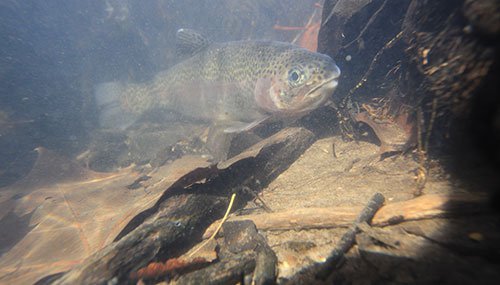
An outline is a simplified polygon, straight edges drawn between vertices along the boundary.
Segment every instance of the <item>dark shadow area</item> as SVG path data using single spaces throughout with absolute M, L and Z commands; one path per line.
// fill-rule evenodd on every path
M 460 216 L 460 211 L 467 212 L 465 205 L 448 204 L 449 209 L 456 209 L 456 216 L 427 221 L 412 221 L 380 229 L 378 234 L 362 232 L 356 238 L 356 245 L 347 255 L 343 263 L 333 271 L 328 282 L 340 284 L 491 284 L 495 282 L 500 263 L 498 216 L 500 188 L 499 136 L 500 132 L 499 69 L 499 6 L 492 1 L 475 2 L 471 1 L 453 1 L 444 3 L 420 1 L 399 2 L 396 6 L 385 6 L 385 1 L 373 1 L 349 19 L 332 17 L 320 31 L 320 50 L 332 55 L 340 54 L 338 63 L 347 71 L 340 89 L 350 98 L 346 113 L 353 118 L 361 111 L 369 111 L 364 104 L 380 110 L 385 108 L 396 117 L 403 112 L 376 102 L 382 98 L 407 107 L 422 141 L 415 143 L 426 151 L 426 180 L 447 179 L 456 189 L 455 193 L 475 193 L 488 196 L 489 202 L 473 209 L 477 214 Z M 289 281 L 293 284 L 320 282 L 316 274 L 321 264 L 302 271 Z M 338 1 L 326 1 L 323 20 L 327 20 Z M 344 39 L 337 36 L 338 24 L 343 24 Z M 389 89 L 396 89 L 398 95 L 391 98 Z

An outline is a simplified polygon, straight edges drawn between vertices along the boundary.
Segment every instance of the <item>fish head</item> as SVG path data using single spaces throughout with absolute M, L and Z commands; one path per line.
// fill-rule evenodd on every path
M 313 52 L 300 48 L 296 48 L 285 52 L 270 61 L 268 65 L 272 67 L 273 72 L 265 78 L 257 80 L 255 98 L 259 107 L 271 114 L 285 117 L 300 116 L 305 114 L 323 105 L 332 94 L 338 84 L 338 79 L 340 75 L 340 70 L 332 58 L 326 55 Z

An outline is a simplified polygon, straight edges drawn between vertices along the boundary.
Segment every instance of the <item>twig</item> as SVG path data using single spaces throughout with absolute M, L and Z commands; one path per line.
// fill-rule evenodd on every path
M 260 206 L 267 212 L 273 212 L 273 210 L 268 206 L 267 205 L 261 197 L 254 191 L 250 188 L 246 186 L 242 187 L 242 190 L 249 194 L 253 196 L 255 200 L 258 200 L 261 204 Z
M 351 89 L 346 97 L 347 98 L 351 96 L 358 89 L 363 86 L 365 82 L 366 82 L 368 77 L 371 73 L 375 64 L 383 53 L 386 50 L 390 48 L 402 37 L 403 33 L 402 31 L 389 41 L 377 52 L 372 61 L 369 67 L 366 72 L 362 78 L 355 87 Z
M 214 239 L 217 234 L 220 230 L 223 224 L 227 219 L 233 205 L 236 195 L 237 194 L 233 193 L 227 209 L 225 214 L 216 230 L 215 231 L 210 238 L 206 240 L 196 249 L 189 254 L 189 257 L 191 257 L 207 244 L 209 242 Z
M 332 7 L 332 8 L 329 14 L 326 18 L 321 25 L 322 27 L 326 26 L 326 24 L 330 21 L 333 16 L 335 11 L 335 7 L 337 3 Z
M 382 206 L 385 201 L 384 195 L 377 193 L 373 195 L 369 202 L 359 215 L 354 224 L 350 228 L 342 237 L 339 243 L 335 249 L 331 252 L 330 256 L 322 266 L 316 276 L 319 279 L 325 280 L 332 272 L 336 268 L 337 268 L 343 259 L 345 253 L 353 246 L 355 242 L 355 238 L 356 234 L 360 232 L 357 224 L 364 223 L 370 223 L 375 214 Z
M 367 23 L 356 38 L 345 45 L 342 46 L 344 49 L 348 47 L 353 43 L 357 41 L 358 39 L 362 37 L 368 28 L 373 22 L 378 15 L 383 9 L 385 6 L 387 2 L 387 0 L 385 0 L 373 15 L 372 15 Z

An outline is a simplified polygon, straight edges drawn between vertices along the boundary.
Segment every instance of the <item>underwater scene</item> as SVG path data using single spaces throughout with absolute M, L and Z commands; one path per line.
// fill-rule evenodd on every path
M 70 1 L 1 0 L 0 5 L 0 284 L 495 284 L 500 277 L 500 102 L 499 91 L 500 2 L 493 0 L 426 1 L 422 0 L 116 0 Z

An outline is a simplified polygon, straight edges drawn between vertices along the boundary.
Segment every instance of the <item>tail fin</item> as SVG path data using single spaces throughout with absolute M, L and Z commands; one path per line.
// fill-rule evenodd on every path
M 95 90 L 95 99 L 100 112 L 99 117 L 99 123 L 102 128 L 124 130 L 134 123 L 138 116 L 130 111 L 124 109 L 120 102 L 120 98 L 125 90 L 125 84 L 118 82 L 106 82 L 98 85 Z

